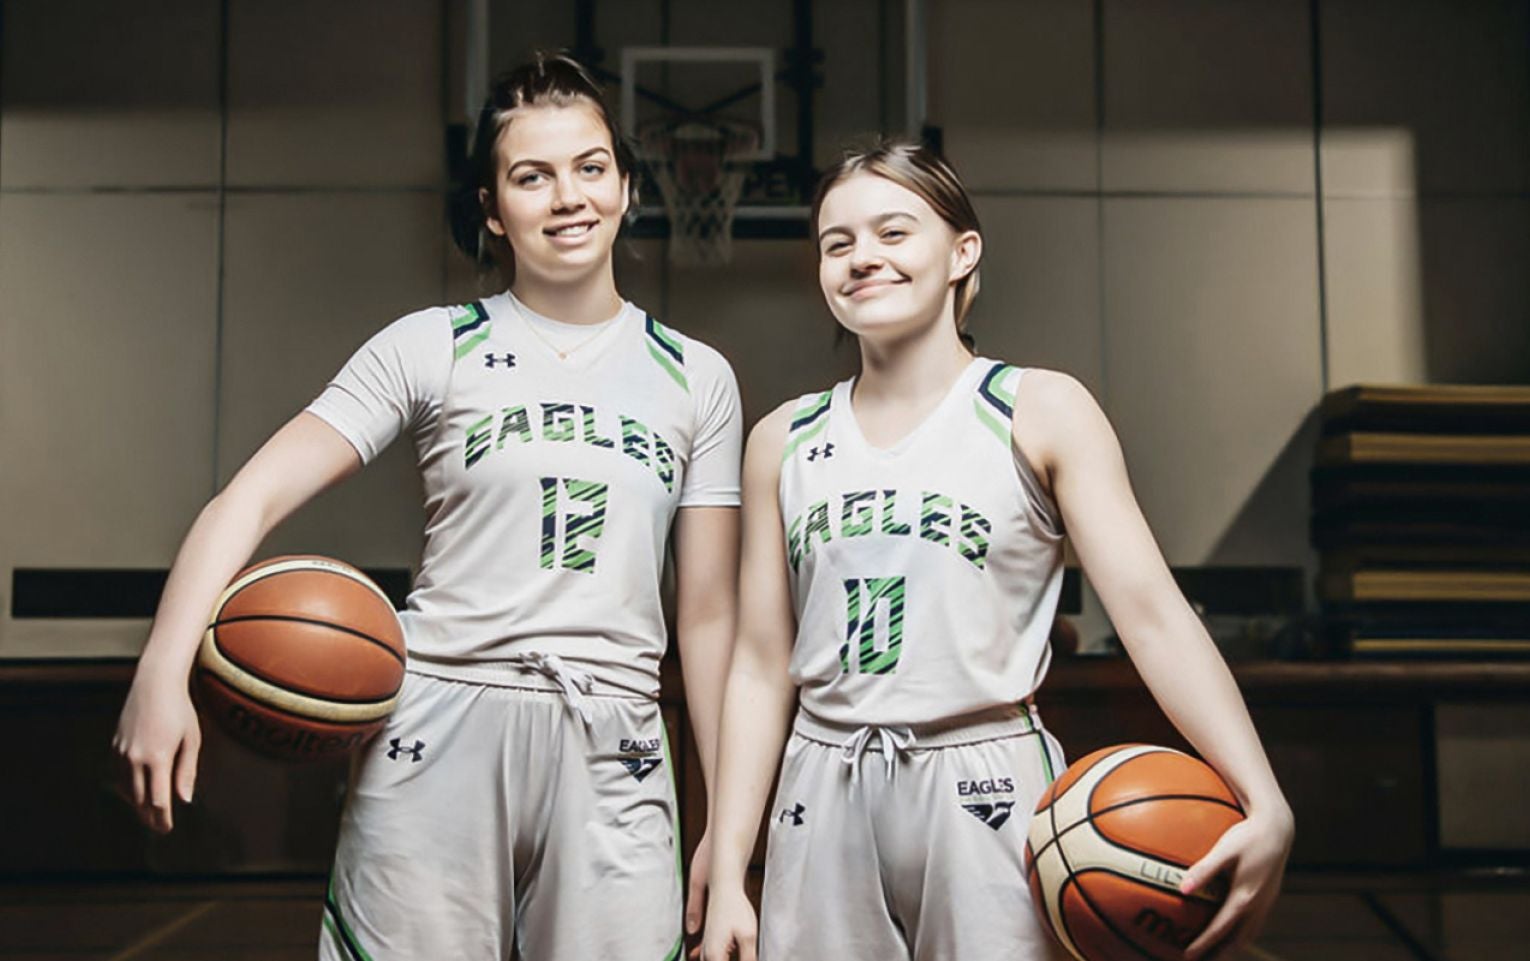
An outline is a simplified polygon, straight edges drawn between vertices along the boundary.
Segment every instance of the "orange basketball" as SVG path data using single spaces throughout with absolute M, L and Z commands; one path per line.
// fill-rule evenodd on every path
M 405 643 L 392 603 L 368 577 L 345 563 L 319 556 L 284 556 L 261 562 L 239 573 L 214 606 L 198 655 L 195 689 L 200 707 L 240 742 L 265 755 L 285 760 L 328 760 L 346 754 L 379 729 L 392 709 L 404 675 Z
M 1243 819 L 1244 811 L 1228 786 L 1208 765 L 1179 751 L 1144 744 L 1104 748 L 1077 761 L 1042 795 L 1029 829 L 1026 853 L 1027 879 L 1036 909 L 1055 938 L 1079 961 L 1182 961 L 1186 948 L 1206 926 L 1221 904 L 1223 892 L 1178 893 L 1185 869 L 1205 855 L 1227 829 Z

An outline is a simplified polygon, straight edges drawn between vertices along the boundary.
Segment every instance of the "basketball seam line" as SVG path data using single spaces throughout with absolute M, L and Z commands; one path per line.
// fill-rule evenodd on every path
M 1059 831 L 1055 831 L 1055 819 L 1052 839 L 1046 842 L 1038 853 L 1044 853 L 1051 846 L 1058 843 L 1063 835 L 1087 823 L 1093 826 L 1096 818 L 1137 804 L 1160 800 L 1200 800 L 1230 808 L 1247 817 L 1240 805 L 1205 795 L 1189 794 L 1168 794 L 1134 799 L 1118 803 L 1097 812 L 1091 812 Z M 1180 865 L 1165 858 L 1159 858 L 1167 863 L 1171 863 L 1182 869 L 1188 865 Z M 1113 843 L 1109 837 L 1097 830 L 1102 839 L 1109 843 Z
M 286 718 L 309 722 L 316 722 L 339 727 L 364 727 L 384 721 L 384 717 L 355 721 L 347 721 L 318 718 L 303 714 L 257 700 L 233 685 L 212 671 L 202 668 L 205 678 L 243 697 L 253 701 L 263 709 L 280 715 Z M 353 703 L 381 704 L 393 699 L 387 698 L 379 701 L 351 702 Z
M 1058 845 L 1057 854 L 1062 863 L 1067 879 L 1057 893 L 1056 912 L 1056 925 L 1066 936 L 1066 946 L 1070 949 L 1070 953 L 1078 954 L 1078 942 L 1072 932 L 1064 906 L 1064 897 L 1068 884 L 1073 882 L 1074 874 L 1068 858 L 1062 847 Z M 1048 806 L 1047 813 L 1051 823 L 1053 840 L 1058 836 L 1057 826 L 1056 804 L 1063 791 L 1056 790 L 1054 781 L 1052 803 Z M 1080 778 L 1105 758 L 1101 758 L 1080 773 Z M 1038 880 L 1041 884 L 1044 894 L 1045 879 L 1041 878 L 1038 867 Z
M 1117 938 L 1119 942 L 1137 955 L 1150 961 L 1162 961 L 1159 957 L 1140 947 L 1126 936 L 1101 910 L 1082 885 L 1076 884 L 1078 875 L 1069 870 L 1069 883 L 1073 884 L 1080 896 L 1103 925 Z M 1124 877 L 1107 869 L 1089 869 Z
M 1115 841 L 1097 830 L 1096 834 L 1102 843 L 1133 856 L 1145 858 L 1150 857 L 1154 860 L 1170 865 L 1180 870 L 1187 870 L 1191 865 L 1184 864 L 1165 858 L 1147 854 L 1146 852 L 1135 850 Z M 1080 821 L 1071 826 L 1068 830 L 1078 827 L 1086 822 Z M 1092 819 L 1086 819 L 1092 825 Z
M 305 562 L 320 562 L 307 570 L 321 570 L 348 580 L 371 593 L 391 608 L 394 602 L 365 573 L 344 562 L 321 555 L 305 554 L 271 558 L 256 564 L 237 575 L 215 602 L 213 613 L 215 618 L 234 595 L 264 580 L 281 575 L 303 571 Z
M 1044 808 L 1052 827 L 1052 840 L 1043 845 L 1040 851 L 1035 852 L 1035 858 L 1039 859 L 1056 841 L 1060 833 L 1057 828 L 1056 805 L 1060 798 L 1064 794 L 1096 767 L 1105 762 L 1112 755 L 1104 754 L 1081 770 L 1066 789 L 1057 789 L 1060 778 L 1048 786 L 1053 798 Z M 1062 889 L 1058 891 L 1056 926 L 1065 933 L 1070 951 L 1077 946 L 1062 905 L 1062 895 L 1069 882 L 1065 881 Z M 1057 848 L 1058 857 L 1062 861 L 1065 874 L 1070 881 L 1075 876 L 1068 858 L 1060 844 Z M 1066 777 L 1068 772 L 1064 771 L 1062 776 Z M 1032 864 L 1037 863 L 1033 858 Z M 1092 788 L 1090 797 L 1092 800 Z
M 1078 943 L 1072 932 L 1063 903 L 1063 895 L 1069 885 L 1077 877 L 1064 850 L 1060 844 L 1057 848 L 1058 857 L 1062 862 L 1067 879 L 1058 893 L 1057 908 L 1057 922 L 1066 934 L 1070 948 L 1076 948 Z M 1125 938 L 1100 912 L 1098 907 L 1080 885 L 1078 889 L 1080 896 L 1090 908 L 1120 940 L 1138 954 L 1152 961 L 1159 961 L 1142 951 Z M 1057 829 L 1056 803 L 1062 794 L 1066 793 L 1067 789 L 1054 792 L 1052 804 L 1048 805 L 1047 812 L 1052 828 L 1052 836 L 1054 840 L 1060 835 Z M 1075 784 L 1096 767 L 1113 755 L 1107 753 L 1088 766 L 1074 780 Z M 1088 811 L 1093 799 L 1094 791 L 1100 786 L 1097 782 L 1090 790 L 1085 803 L 1085 810 Z M 1113 844 L 1108 839 L 1104 839 L 1107 844 Z
M 221 625 L 239 623 L 257 620 L 270 620 L 326 627 L 361 638 L 385 651 L 402 665 L 406 663 L 406 659 L 385 642 L 353 628 L 320 619 L 289 615 L 269 614 L 253 614 L 225 618 L 219 617 L 208 626 L 214 630 Z M 226 656 L 230 656 L 220 643 L 219 647 Z M 237 663 L 237 659 L 229 657 Z
M 1078 772 L 1078 774 L 1074 779 L 1075 783 L 1080 780 L 1089 772 L 1109 758 L 1109 754 L 1094 761 L 1087 767 Z M 1048 806 L 1048 810 L 1054 804 L 1062 793 L 1066 793 L 1066 789 L 1054 795 L 1052 802 Z M 1135 747 L 1140 745 L 1122 745 L 1123 748 Z M 1069 773 L 1065 770 L 1063 776 Z M 1068 788 L 1071 789 L 1071 783 Z
M 339 704 L 361 706 L 386 704 L 397 699 L 397 691 L 384 697 L 346 697 L 333 694 L 329 692 L 299 686 L 287 680 L 273 681 L 257 674 L 243 665 L 233 662 L 241 669 L 270 685 L 307 699 Z M 226 686 L 256 701 L 264 707 L 272 707 L 245 690 L 241 689 L 205 665 L 197 665 L 199 670 L 219 680 Z M 325 718 L 315 718 L 283 708 L 278 708 L 291 716 L 342 724 L 371 722 L 332 721 Z

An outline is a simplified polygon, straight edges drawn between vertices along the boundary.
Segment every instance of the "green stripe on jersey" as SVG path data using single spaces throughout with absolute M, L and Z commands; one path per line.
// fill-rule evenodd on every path
M 689 389 L 688 381 L 684 373 L 675 366 L 668 356 L 659 349 L 652 343 L 647 343 L 647 347 L 651 357 L 659 364 L 680 387 L 688 393 Z
M 1007 448 L 1010 444 L 1010 427 L 1006 424 L 1002 424 L 981 398 L 974 399 L 974 411 L 979 421 Z
M 645 324 L 646 345 L 652 358 L 657 362 L 684 391 L 689 392 L 688 380 L 683 370 L 684 364 L 684 347 L 674 333 L 651 316 L 646 316 Z
M 801 400 L 791 419 L 787 440 L 782 456 L 783 463 L 790 458 L 803 443 L 815 437 L 823 431 L 828 422 L 827 412 L 832 398 L 832 389 L 816 395 L 809 395 Z
M 479 302 L 459 308 L 454 308 L 448 311 L 453 330 L 454 346 L 454 359 L 459 360 L 487 340 L 492 326 L 485 308 Z

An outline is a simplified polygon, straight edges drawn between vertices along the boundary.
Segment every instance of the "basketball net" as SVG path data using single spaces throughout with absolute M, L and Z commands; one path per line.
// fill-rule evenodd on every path
M 734 159 L 759 148 L 759 131 L 741 124 L 689 121 L 655 127 L 641 135 L 641 142 L 663 199 L 670 225 L 669 260 L 676 265 L 693 267 L 723 265 L 730 260 L 733 218 L 748 170 Z

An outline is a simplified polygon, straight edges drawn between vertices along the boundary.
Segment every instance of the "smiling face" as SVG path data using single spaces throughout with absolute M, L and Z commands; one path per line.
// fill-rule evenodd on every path
M 554 282 L 576 282 L 596 270 L 609 269 L 612 247 L 628 205 L 628 180 L 617 167 L 610 135 L 594 105 L 581 101 L 565 106 L 541 105 L 516 108 L 499 136 L 495 151 L 495 190 L 481 192 L 488 230 L 508 241 L 514 256 L 516 276 Z
M 904 336 L 951 313 L 952 284 L 975 267 L 981 244 L 974 232 L 957 233 L 924 199 L 911 190 L 875 174 L 858 172 L 835 184 L 824 197 L 818 215 L 820 282 L 827 304 L 841 324 L 859 337 Z

